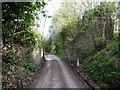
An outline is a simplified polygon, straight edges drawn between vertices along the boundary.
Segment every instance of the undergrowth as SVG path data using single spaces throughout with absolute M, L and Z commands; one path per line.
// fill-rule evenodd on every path
M 60 51 L 55 54 L 57 55 L 62 58 L 62 59 L 67 60 L 67 55 L 66 51 Z
M 37 74 L 35 73 L 39 70 L 39 66 L 34 63 L 32 59 L 30 51 L 33 49 L 29 49 L 25 48 L 27 49 L 25 54 L 25 51 L 20 53 L 20 51 L 16 52 L 12 49 L 14 48 L 8 48 L 8 50 L 4 51 L 3 52 L 3 57 L 2 72 L 2 86 L 3 90 L 5 88 L 23 88 L 29 85 L 31 85 L 29 84 L 33 81 L 33 77 Z M 26 54 L 27 52 L 27 56 Z
M 120 63 L 118 53 L 119 53 L 118 46 L 120 43 L 120 42 L 114 42 L 106 46 L 106 48 L 97 53 L 95 56 L 91 57 L 88 58 L 84 64 L 85 66 L 85 68 L 87 72 L 88 73 L 86 77 L 89 79 L 91 79 L 95 81 L 96 83 L 102 87 L 118 87 L 116 88 L 120 87 Z

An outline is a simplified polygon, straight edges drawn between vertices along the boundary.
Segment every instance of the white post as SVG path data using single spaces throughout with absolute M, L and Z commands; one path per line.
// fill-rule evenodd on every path
M 79 65 L 79 59 L 77 59 L 77 68 Z

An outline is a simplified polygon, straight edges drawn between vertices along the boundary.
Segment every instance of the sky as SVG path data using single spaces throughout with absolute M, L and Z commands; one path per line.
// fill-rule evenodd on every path
M 36 23 L 38 23 L 40 27 L 35 27 L 36 30 L 41 34 L 46 37 L 47 37 L 47 36 L 49 33 L 49 28 L 51 25 L 52 18 L 46 18 L 40 15 L 39 14 L 40 20 L 36 20 Z M 62 0 L 50 0 L 52 1 L 45 0 L 47 2 L 48 1 L 48 5 L 46 5 L 44 9 L 48 11 L 46 14 L 49 16 L 53 16 L 56 12 L 57 11 L 59 10 L 61 3 L 60 5 L 61 1 Z
M 61 3 L 60 5 L 61 0 L 53 0 L 49 1 L 47 6 L 46 7 L 47 12 L 48 10 L 48 15 L 52 16 L 57 13 L 55 12 L 58 11 L 60 7 Z M 49 26 L 50 28 L 52 18 L 47 18 L 46 21 L 45 26 L 45 30 L 44 28 L 45 32 L 44 31 L 45 35 L 46 37 L 49 32 Z

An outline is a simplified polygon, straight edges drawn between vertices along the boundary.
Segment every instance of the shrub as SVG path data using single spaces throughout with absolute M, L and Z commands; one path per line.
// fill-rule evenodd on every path
M 62 59 L 67 60 L 67 55 L 66 51 L 60 51 L 56 53 L 56 54 L 62 58 Z
M 114 32 L 113 39 L 116 40 L 118 39 L 118 32 Z
M 119 55 L 118 54 L 117 51 L 118 53 L 118 46 L 119 42 L 115 42 L 109 45 L 107 45 L 107 47 L 103 50 L 102 50 L 99 52 L 93 57 L 87 59 L 84 65 L 85 65 L 86 71 L 88 72 L 88 76 L 87 76 L 88 78 L 93 80 L 99 85 L 102 87 L 120 87 L 120 75 L 119 71 L 120 73 L 120 68 L 118 64 L 119 64 L 119 58 L 115 56 Z M 106 86 L 103 86 L 104 85 Z
M 30 61 L 26 64 L 26 68 L 29 69 L 29 70 L 34 72 L 37 71 L 38 67 L 38 65 L 34 63 L 32 62 L 34 61 Z
M 95 38 L 95 42 L 96 46 L 95 46 L 98 51 L 99 51 L 104 48 L 105 48 L 106 45 L 105 38 L 101 37 L 97 38 Z

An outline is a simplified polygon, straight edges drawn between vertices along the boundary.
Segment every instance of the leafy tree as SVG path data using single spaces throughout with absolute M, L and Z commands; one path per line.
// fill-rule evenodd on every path
M 48 38 L 50 39 L 46 39 L 44 42 L 44 52 L 49 53 L 53 53 L 53 52 L 55 48 L 54 44 L 53 43 L 52 38 Z
M 10 44 L 23 42 L 22 40 L 23 37 L 26 38 L 30 36 L 31 38 L 31 35 L 34 36 L 34 34 L 30 34 L 32 30 L 31 28 L 35 25 L 34 20 L 34 18 L 38 17 L 38 12 L 41 12 L 43 9 L 46 3 L 42 1 L 40 2 L 3 2 L 2 5 L 2 14 L 3 12 L 2 18 L 2 22 L 3 38 L 3 44 Z M 18 38 L 17 36 L 18 34 Z M 16 40 L 17 39 L 19 40 Z M 19 42 L 16 42 L 17 41 Z
M 69 42 L 73 41 L 76 36 L 80 34 L 79 33 L 86 31 L 89 31 L 89 33 L 92 37 L 95 44 L 96 46 L 95 39 L 95 38 L 99 38 L 101 37 L 107 39 L 112 39 L 113 35 L 113 28 L 114 30 L 113 23 L 113 13 L 115 13 L 117 9 L 117 6 L 116 8 L 115 3 L 102 3 L 97 6 L 94 6 L 94 8 L 90 8 L 92 7 L 88 5 L 92 3 L 90 3 L 84 4 L 86 3 L 80 4 L 75 1 L 72 2 L 68 1 L 64 1 L 58 13 L 54 15 L 52 22 L 52 29 L 51 38 L 52 36 L 55 42 L 60 43 L 61 41 L 61 46 L 64 46 Z M 85 11 L 84 7 L 85 8 L 87 8 Z M 84 8 L 83 9 L 82 6 L 83 5 Z M 93 33 L 98 32 L 95 34 Z M 58 39 L 59 36 L 59 41 Z M 84 14 L 83 12 L 84 10 Z M 57 36 L 57 40 L 56 38 Z M 85 5 L 87 6 L 84 6 Z M 57 42 L 58 41 L 60 42 Z
M 32 78 L 28 75 L 28 73 L 32 73 L 31 74 L 36 72 L 40 66 L 36 65 L 32 59 L 33 59 L 33 50 L 36 44 L 37 48 L 41 48 L 44 45 L 42 45 L 44 38 L 43 36 L 36 32 L 32 30 L 32 27 L 36 25 L 34 22 L 35 22 L 34 18 L 38 18 L 38 14 L 40 13 L 44 15 L 45 15 L 44 11 L 43 9 L 46 4 L 45 2 L 41 0 L 40 2 L 3 2 L 2 5 L 2 27 L 3 45 L 2 56 L 3 61 L 2 74 L 4 76 L 2 81 L 3 87 L 1 88 L 12 88 L 25 87 L 30 84 L 31 80 L 29 79 L 28 81 L 28 78 Z M 24 71 L 21 70 L 21 68 L 24 68 Z M 40 50 L 42 49 L 38 49 Z

